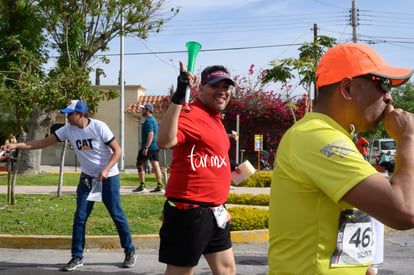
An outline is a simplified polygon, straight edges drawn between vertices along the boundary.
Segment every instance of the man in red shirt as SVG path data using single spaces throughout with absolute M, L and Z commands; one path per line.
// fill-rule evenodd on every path
M 160 232 L 160 238 L 159 261 L 167 264 L 166 274 L 193 274 L 201 255 L 205 257 L 214 274 L 235 274 L 236 270 L 230 234 L 229 216 L 224 206 L 230 189 L 231 177 L 231 166 L 228 154 L 230 143 L 220 115 L 227 105 L 231 97 L 231 86 L 235 84 L 230 77 L 226 68 L 218 65 L 208 67 L 202 71 L 199 97 L 190 106 L 190 112 L 181 112 L 187 85 L 192 86 L 196 77 L 189 72 L 185 72 L 184 65 L 180 62 L 180 74 L 178 81 L 177 90 L 174 94 L 165 116 L 159 125 L 158 145 L 162 148 L 173 148 L 173 159 L 171 165 L 171 171 L 165 194 L 167 200 L 164 206 L 164 220 Z
M 361 133 L 357 133 L 359 134 L 357 136 L 358 140 L 356 145 L 359 151 L 363 156 L 365 160 L 368 160 L 368 157 L 367 148 L 369 145 L 368 141 L 363 137 Z

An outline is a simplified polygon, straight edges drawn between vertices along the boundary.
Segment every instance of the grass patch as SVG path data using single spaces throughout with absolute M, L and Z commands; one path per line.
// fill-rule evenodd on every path
M 76 206 L 76 195 L 65 195 L 61 198 L 58 198 L 54 195 L 20 195 L 16 195 L 17 205 L 13 206 L 7 205 L 0 203 L 0 234 L 7 234 L 26 235 L 30 234 L 39 235 L 72 235 L 72 227 L 73 217 Z M 132 234 L 157 234 L 161 225 L 162 208 L 165 198 L 163 195 L 139 196 L 133 195 L 125 195 L 120 197 L 123 208 L 128 220 Z M 117 235 L 117 231 L 113 222 L 103 203 L 95 203 L 94 208 L 88 220 L 86 230 L 88 235 Z M 0 202 L 6 202 L 6 194 L 0 194 Z
M 56 195 L 24 194 L 15 194 L 16 205 L 6 205 L 6 194 L 0 194 L 0 234 L 31 235 L 72 235 L 73 216 L 76 208 L 76 194 L 64 195 L 60 199 Z M 164 195 L 135 195 L 131 191 L 131 195 L 121 195 L 121 202 L 129 223 L 132 235 L 148 234 L 158 234 L 162 221 L 162 208 L 165 201 Z M 87 223 L 86 230 L 86 235 L 117 235 L 116 228 L 103 203 L 96 203 Z M 252 227 L 264 228 L 260 225 L 265 221 L 261 214 L 264 210 L 253 209 L 237 211 L 230 208 L 229 212 L 234 214 L 232 223 L 235 223 L 231 230 L 248 230 Z M 58 178 L 58 173 L 43 173 L 36 175 L 17 175 L 16 186 L 57 186 Z M 259 205 L 268 205 L 269 195 L 258 195 L 254 196 L 247 194 L 230 194 L 228 203 Z M 121 173 L 121 186 L 139 186 L 138 174 L 127 174 Z M 64 173 L 63 186 L 77 186 L 79 179 L 79 173 Z M 148 174 L 146 178 L 146 183 L 149 188 L 157 186 L 154 174 Z M 251 217 L 260 217 L 260 222 L 254 221 L 247 222 L 243 217 L 248 215 L 244 212 L 238 215 L 240 211 L 247 211 Z M 0 185 L 7 185 L 7 174 L 0 174 Z
M 42 173 L 37 175 L 26 175 L 22 174 L 17 176 L 16 185 L 25 186 L 57 186 L 59 178 L 59 173 Z M 138 174 L 125 174 L 121 173 L 120 176 L 121 186 L 139 186 L 139 181 Z M 76 186 L 78 183 L 80 175 L 79 173 L 64 173 L 63 180 L 63 186 Z M 147 174 L 146 177 L 146 185 L 150 187 L 152 186 L 155 187 L 157 186 L 156 180 L 154 174 Z M 8 179 L 8 174 L 0 174 L 0 185 L 7 185 Z

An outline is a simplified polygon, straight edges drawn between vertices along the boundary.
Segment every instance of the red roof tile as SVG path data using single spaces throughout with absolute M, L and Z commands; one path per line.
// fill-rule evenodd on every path
M 154 113 L 163 113 L 167 110 L 169 103 L 170 96 L 162 96 L 158 95 L 160 96 L 141 96 L 139 97 L 139 101 L 136 103 L 133 102 L 128 105 L 125 110 L 126 113 L 141 113 L 141 109 L 139 106 L 147 103 L 151 103 L 153 105 L 154 109 Z

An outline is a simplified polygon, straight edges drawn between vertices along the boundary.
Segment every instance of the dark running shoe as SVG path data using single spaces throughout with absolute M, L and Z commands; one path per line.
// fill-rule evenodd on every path
M 81 258 L 77 257 L 72 257 L 72 258 L 64 268 L 63 266 L 63 271 L 72 271 L 82 266 L 83 266 L 83 262 Z
M 159 192 L 165 193 L 164 189 L 161 187 L 159 186 L 154 189 L 150 191 L 150 193 L 154 193 Z
M 125 254 L 125 259 L 123 263 L 123 268 L 131 268 L 135 265 L 137 257 L 135 253 L 133 252 L 129 252 Z
M 145 187 L 141 186 L 137 187 L 138 188 L 131 190 L 134 192 L 140 193 L 144 193 L 148 191 L 147 190 Z

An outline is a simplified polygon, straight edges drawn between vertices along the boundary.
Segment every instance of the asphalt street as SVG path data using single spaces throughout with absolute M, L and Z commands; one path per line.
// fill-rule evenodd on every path
M 10 249 L 0 248 L 0 274 L 15 275 L 23 275 L 31 274 L 38 275 L 61 274 L 60 270 L 63 266 L 70 258 L 70 251 L 65 249 Z M 124 256 L 122 250 L 118 249 L 107 250 L 99 249 L 86 251 L 84 257 L 84 266 L 73 272 L 81 274 L 100 274 L 104 273 L 119 274 L 145 274 L 150 275 L 163 274 L 165 269 L 165 265 L 158 262 L 158 251 L 155 249 L 146 249 L 137 251 L 138 258 L 136 266 L 130 269 L 124 269 L 121 267 Z M 414 274 L 412 264 L 414 261 L 414 231 L 385 231 L 384 252 L 384 263 L 379 266 L 379 275 L 410 275 Z M 267 274 L 268 270 L 267 251 L 269 245 L 263 244 L 235 243 L 233 248 L 237 267 L 237 274 L 244 275 L 262 275 Z M 210 270 L 203 257 L 196 269 L 195 274 L 211 274 Z
M 0 274 L 15 275 L 25 275 L 29 274 L 38 275 L 63 274 L 60 270 L 70 259 L 70 251 L 66 250 L 48 249 L 0 249 Z M 121 249 L 114 249 L 112 250 L 89 250 L 84 255 L 84 266 L 74 271 L 74 273 L 85 274 L 100 274 L 104 273 L 119 274 L 131 274 L 154 275 L 163 274 L 165 270 L 165 265 L 158 262 L 158 250 L 152 249 L 141 250 L 137 251 L 138 258 L 135 267 L 128 269 L 122 268 L 122 263 L 124 255 Z M 234 244 L 234 251 L 237 268 L 237 274 L 254 275 L 262 275 L 267 274 L 268 269 L 267 260 L 267 244 Z M 212 274 L 206 261 L 202 257 L 196 269 L 195 274 Z

